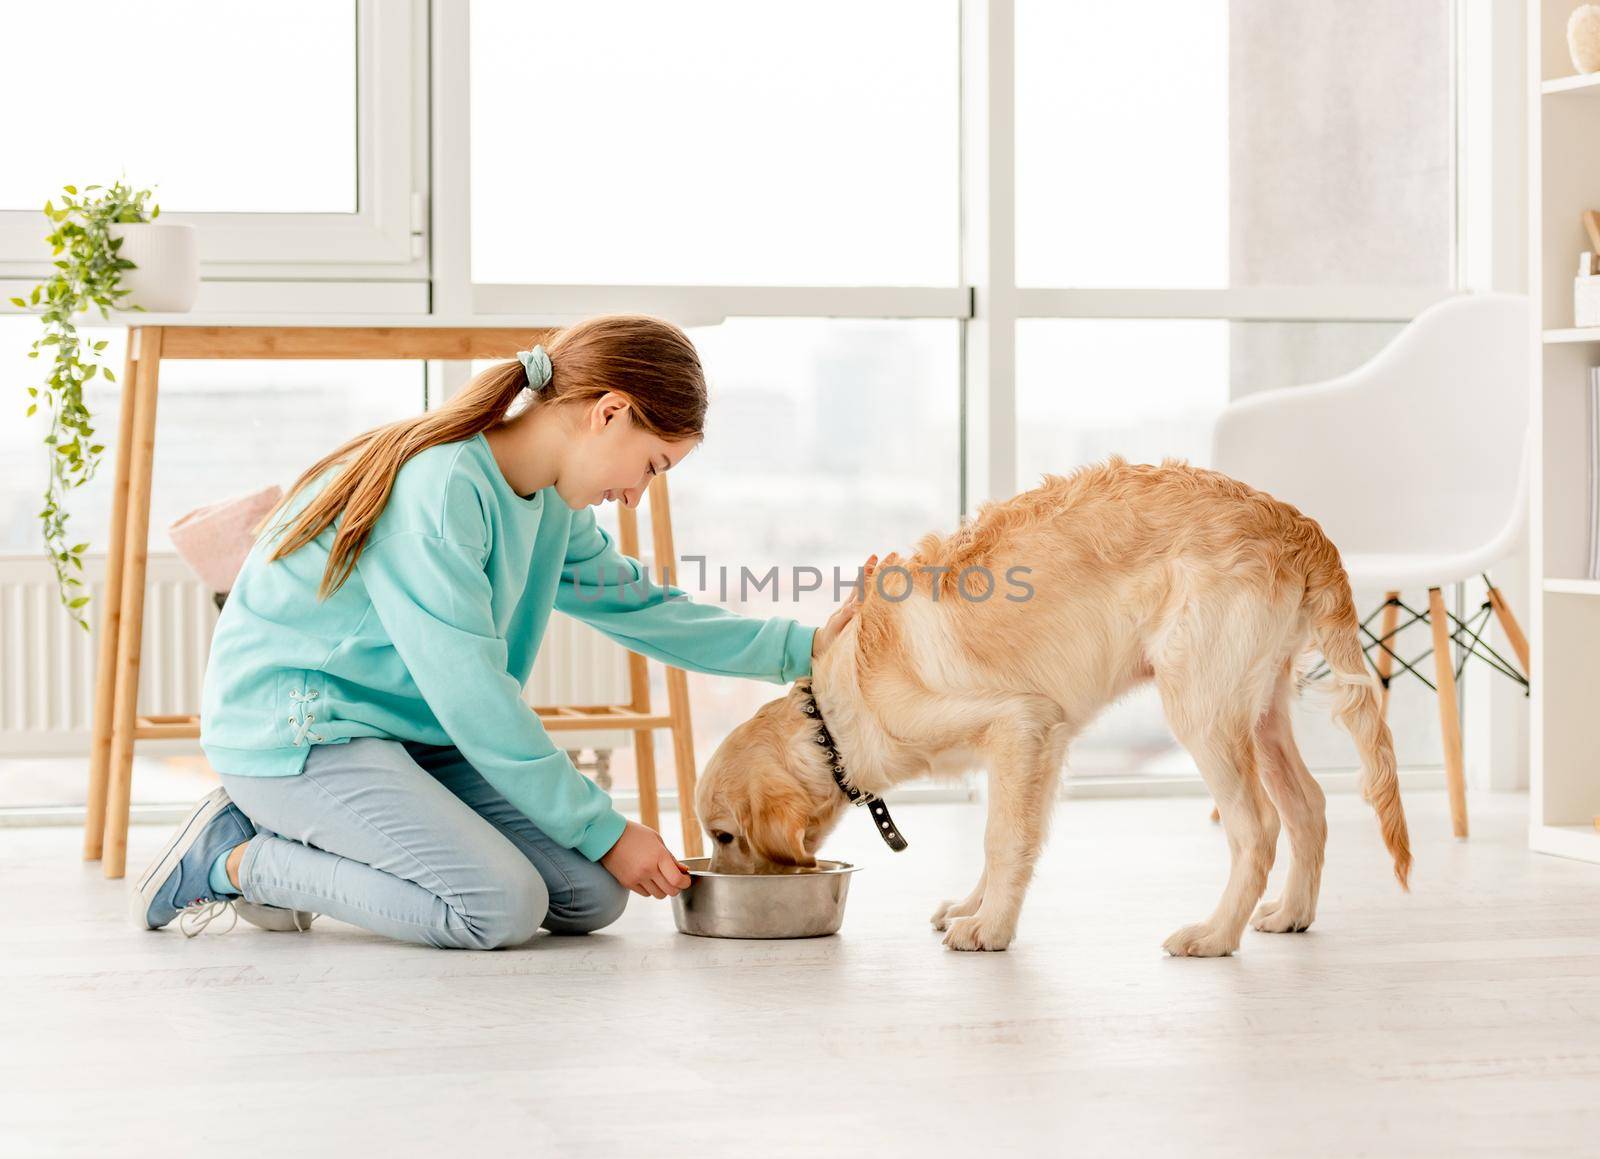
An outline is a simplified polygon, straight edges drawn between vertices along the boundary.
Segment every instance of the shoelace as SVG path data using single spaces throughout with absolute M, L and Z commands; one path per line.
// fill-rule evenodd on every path
M 197 936 L 225 911 L 233 918 L 224 933 L 229 932 L 237 925 L 238 915 L 231 899 L 221 899 L 202 897 L 190 902 L 177 916 L 178 928 L 188 939 Z
M 302 925 L 299 918 L 295 918 L 295 925 L 298 932 L 310 931 L 312 925 L 319 917 L 324 916 L 319 913 L 310 912 Z
M 299 705 L 300 718 L 292 715 L 287 719 L 289 723 L 297 727 L 293 742 L 297 746 L 305 742 L 308 737 L 314 743 L 325 739 L 319 734 L 309 731 L 311 723 L 315 721 L 315 714 L 307 709 L 308 703 L 318 697 L 320 691 L 313 689 L 308 690 L 302 695 L 298 689 L 291 689 L 289 694 L 291 702 Z

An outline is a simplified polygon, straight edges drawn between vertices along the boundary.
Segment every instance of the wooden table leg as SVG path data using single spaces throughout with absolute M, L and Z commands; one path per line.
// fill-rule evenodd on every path
M 1379 636 L 1381 643 L 1375 658 L 1375 666 L 1381 682 L 1380 703 L 1380 712 L 1386 720 L 1390 693 L 1390 679 L 1392 674 L 1394 657 L 1389 650 L 1395 647 L 1393 635 L 1398 616 L 1399 591 L 1386 592 L 1386 603 L 1382 614 Z
M 116 662 L 113 737 L 104 831 L 102 865 L 105 878 L 120 878 L 125 875 L 134 733 L 139 683 L 159 370 L 163 333 L 159 326 L 142 329 L 131 451 L 120 616 Z
M 654 729 L 640 729 L 634 731 L 634 739 L 641 823 L 660 832 L 659 793 L 654 748 Z
M 100 599 L 100 629 L 98 641 L 89 772 L 83 846 L 85 861 L 101 858 L 111 755 L 116 665 L 120 617 L 130 459 L 138 385 L 137 380 L 140 328 L 129 328 L 127 335 L 127 349 L 121 389 L 110 522 L 104 579 Z
M 1440 589 L 1432 587 L 1429 591 L 1430 617 L 1433 637 L 1436 686 L 1449 801 L 1454 835 L 1459 838 L 1467 838 L 1468 830 L 1460 720 L 1451 644 L 1452 632 Z

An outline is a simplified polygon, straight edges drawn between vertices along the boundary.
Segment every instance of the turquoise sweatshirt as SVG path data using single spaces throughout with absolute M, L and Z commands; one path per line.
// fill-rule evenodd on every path
M 312 744 L 337 744 L 367 736 L 455 745 L 484 778 L 552 839 L 596 861 L 613 846 L 626 824 L 606 793 L 576 769 L 521 696 L 553 607 L 587 623 L 625 647 L 686 670 L 784 683 L 810 674 L 813 628 L 787 618 L 755 619 L 692 601 L 680 587 L 656 583 L 640 563 L 620 553 L 589 507 L 574 513 L 551 486 L 525 498 L 510 487 L 483 435 L 429 448 L 405 462 L 348 580 L 326 601 L 315 598 L 335 532 L 331 524 L 312 543 L 269 563 L 270 546 L 339 465 L 310 482 L 254 543 L 217 622 L 203 688 L 200 743 L 215 770 L 236 776 L 286 776 L 300 773 Z

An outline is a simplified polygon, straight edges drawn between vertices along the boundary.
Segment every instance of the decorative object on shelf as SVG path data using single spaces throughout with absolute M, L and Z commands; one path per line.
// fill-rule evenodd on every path
M 169 525 L 169 534 L 175 551 L 213 592 L 223 596 L 229 592 L 256 538 L 251 529 L 274 508 L 282 495 L 281 487 L 272 485 L 249 494 L 222 500 L 188 512 Z
M 1573 308 L 1573 325 L 1578 328 L 1600 327 L 1600 277 L 1596 270 L 1596 253 L 1589 251 L 1580 253 L 1574 285 Z
M 1585 74 L 1600 71 L 1600 5 L 1581 5 L 1573 11 L 1567 22 L 1567 42 L 1572 62 L 1578 73 Z
M 44 334 L 32 344 L 30 359 L 53 346 L 53 364 L 43 387 L 28 386 L 27 417 L 39 410 L 41 389 L 51 422 L 44 442 L 50 450 L 49 480 L 40 514 L 46 551 L 55 572 L 62 603 L 85 632 L 91 628 L 83 610 L 90 598 L 79 574 L 88 543 L 67 544 L 65 494 L 93 478 L 104 446 L 93 441 L 92 417 L 84 401 L 84 386 L 97 374 L 114 383 L 117 377 L 101 361 L 106 341 L 79 341 L 78 324 L 92 306 L 107 318 L 109 309 L 187 309 L 193 300 L 193 285 L 186 304 L 176 290 L 184 271 L 197 286 L 198 272 L 192 226 L 154 225 L 159 205 L 146 206 L 152 191 L 131 189 L 120 180 L 108 188 L 87 185 L 81 198 L 75 185 L 64 185 L 60 207 L 49 199 L 42 210 L 53 226 L 46 239 L 52 248 L 55 271 L 23 298 L 10 299 L 19 309 L 39 308 Z M 142 282 L 133 272 L 148 261 L 152 267 Z M 139 254 L 138 263 L 122 252 L 125 246 Z M 145 302 L 134 296 L 142 285 Z

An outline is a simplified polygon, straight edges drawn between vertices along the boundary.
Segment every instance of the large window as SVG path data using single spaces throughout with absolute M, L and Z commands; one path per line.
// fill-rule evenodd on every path
M 643 2 L 571 4 L 560 0 L 474 0 L 471 6 L 472 278 L 485 283 L 852 285 L 951 285 L 957 280 L 957 196 L 958 26 L 953 0 L 820 0 L 800 6 L 708 0 L 688 6 Z

